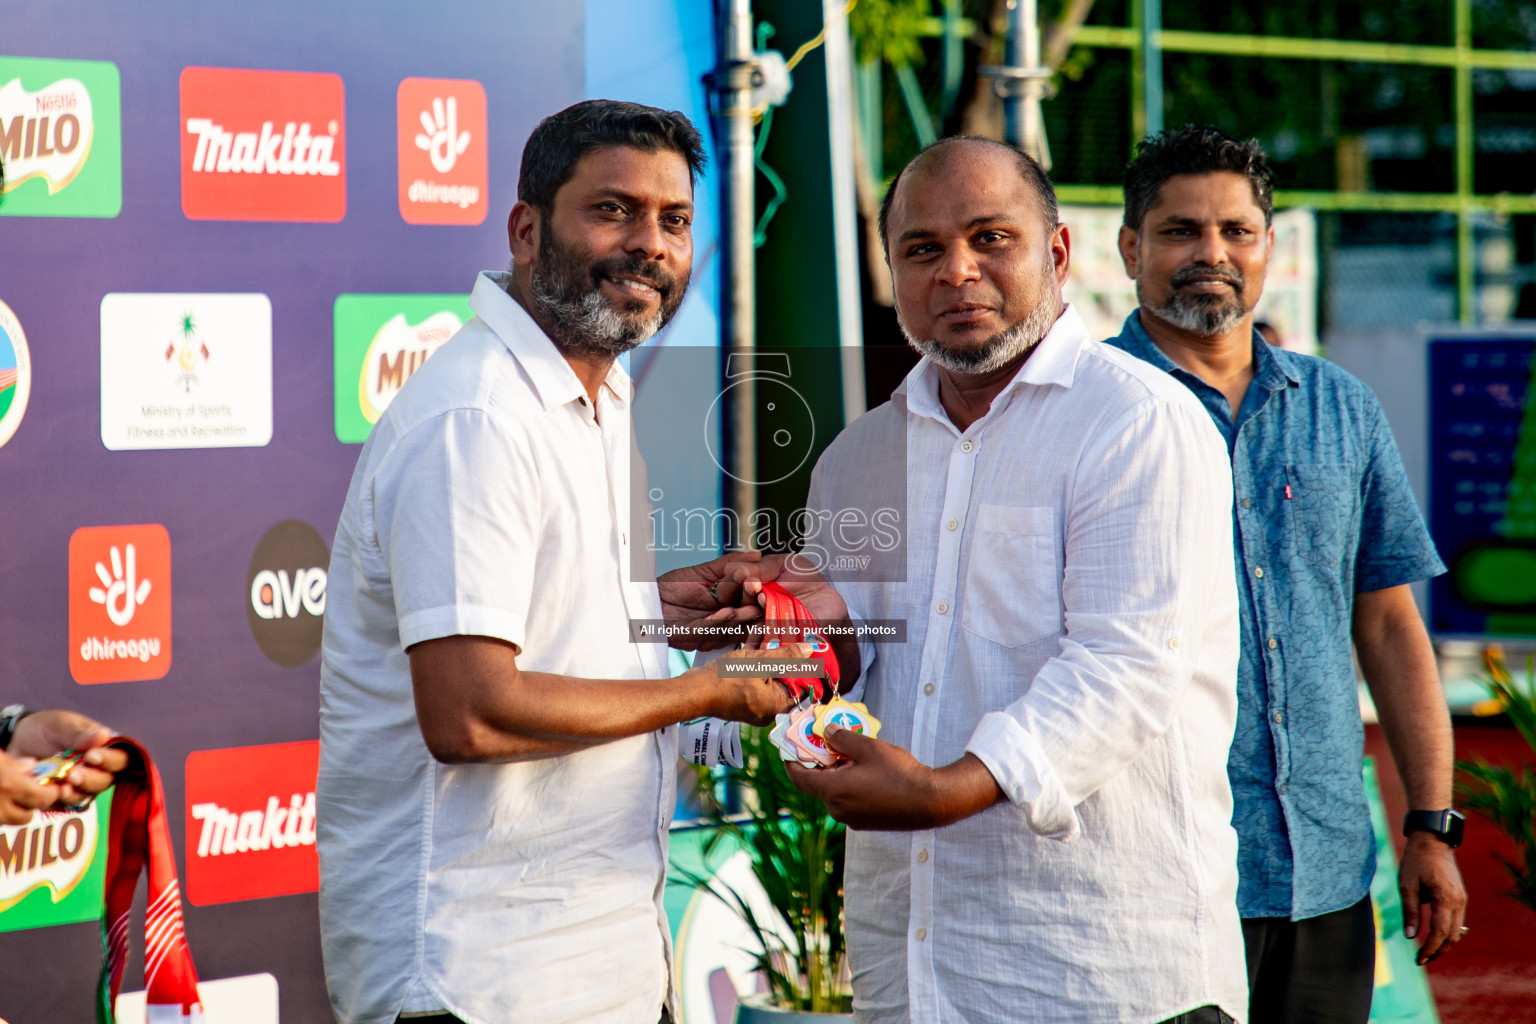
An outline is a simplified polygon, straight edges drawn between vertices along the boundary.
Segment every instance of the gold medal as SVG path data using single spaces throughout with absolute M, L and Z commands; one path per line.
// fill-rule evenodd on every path
M 813 728 L 814 735 L 825 738 L 826 725 L 832 724 L 877 739 L 881 726 L 879 720 L 874 717 L 862 702 L 850 702 L 839 696 L 835 696 L 831 701 L 817 708 Z

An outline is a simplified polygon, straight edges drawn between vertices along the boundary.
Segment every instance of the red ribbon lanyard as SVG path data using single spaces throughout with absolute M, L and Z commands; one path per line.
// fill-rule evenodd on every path
M 834 695 L 838 690 L 840 671 L 838 660 L 829 643 L 821 633 L 820 624 L 809 612 L 801 601 L 788 593 L 781 585 L 771 582 L 762 585 L 765 599 L 766 636 L 782 643 L 808 643 L 812 645 L 811 656 L 824 662 L 827 672 L 826 682 Z M 823 679 L 817 677 L 795 677 L 781 679 L 798 701 L 809 690 L 819 703 L 825 699 Z
M 98 988 L 97 1024 L 115 1024 L 115 1001 L 120 989 L 129 951 L 130 911 L 139 876 L 147 864 L 149 877 L 145 932 L 145 964 L 147 1019 L 154 1022 L 202 1024 L 204 1016 L 197 988 L 197 974 L 184 937 L 180 892 L 160 776 L 144 746 L 135 740 L 119 736 L 111 745 L 129 751 L 129 767 L 117 776 L 111 809 L 102 940 L 104 961 Z

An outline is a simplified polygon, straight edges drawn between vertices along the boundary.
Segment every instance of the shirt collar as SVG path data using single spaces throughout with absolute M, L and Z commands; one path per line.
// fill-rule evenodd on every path
M 1271 347 L 1255 329 L 1253 333 L 1253 350 L 1255 378 L 1260 387 L 1270 391 L 1278 391 L 1288 386 L 1299 386 L 1300 378 L 1295 369 L 1290 353 Z M 1139 308 L 1126 318 L 1123 335 L 1131 342 L 1124 347 L 1132 354 L 1172 374 L 1198 381 L 1198 377 L 1181 367 L 1159 348 L 1140 323 Z
M 1035 349 L 1020 367 L 1011 382 L 1000 392 L 1000 396 L 1024 384 L 1043 386 L 1058 385 L 1064 388 L 1072 387 L 1078 359 L 1084 346 L 1091 338 L 1085 324 L 1071 304 L 1065 304 L 1061 314 Z M 948 415 L 943 409 L 938 396 L 938 369 L 926 355 L 896 389 L 892 398 L 901 397 L 911 414 L 947 421 Z
M 520 304 L 508 292 L 512 277 L 508 272 L 482 271 L 477 278 L 469 300 L 470 307 L 504 343 L 514 358 L 527 374 L 543 407 L 548 410 L 585 398 L 585 388 L 561 352 Z M 633 393 L 633 382 L 616 359 L 605 380 L 605 385 L 619 403 L 629 404 Z

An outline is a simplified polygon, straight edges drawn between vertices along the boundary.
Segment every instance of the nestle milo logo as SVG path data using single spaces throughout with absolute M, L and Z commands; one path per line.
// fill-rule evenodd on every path
M 29 58 L 0 57 L 0 157 L 5 167 L 5 181 L 0 187 L 0 215 L 115 217 L 121 208 L 121 131 L 117 66 L 107 62 L 42 60 Z
M 337 298 L 334 309 L 335 427 L 337 439 L 350 443 L 363 442 L 381 415 L 408 380 L 472 315 L 464 295 L 371 295 L 343 294 Z
M 37 813 L 28 825 L 0 827 L 0 931 L 93 920 L 101 917 L 106 853 L 105 832 L 111 794 L 105 794 L 90 808 L 81 812 Z

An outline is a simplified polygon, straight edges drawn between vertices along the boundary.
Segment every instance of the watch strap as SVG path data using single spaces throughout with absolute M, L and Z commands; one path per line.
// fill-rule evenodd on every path
M 17 723 L 23 718 L 32 713 L 24 705 L 17 703 L 0 708 L 0 752 L 7 750 L 14 734 Z
M 1439 810 L 1410 810 L 1405 816 L 1403 826 L 1403 836 L 1408 836 L 1417 831 L 1428 831 L 1453 848 L 1461 846 L 1464 828 L 1464 815 L 1453 809 L 1447 808 Z

